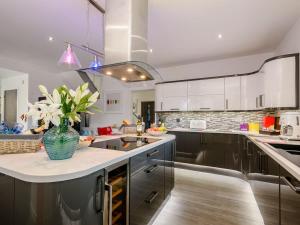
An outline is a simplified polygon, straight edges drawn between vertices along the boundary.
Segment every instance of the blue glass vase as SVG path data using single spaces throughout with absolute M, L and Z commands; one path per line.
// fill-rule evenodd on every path
M 51 160 L 60 160 L 67 159 L 72 157 L 78 145 L 79 141 L 79 136 L 78 132 L 74 130 L 70 125 L 69 127 L 69 120 L 66 118 L 62 118 L 59 126 L 55 126 L 46 132 L 43 139 L 46 151 L 48 155 Z

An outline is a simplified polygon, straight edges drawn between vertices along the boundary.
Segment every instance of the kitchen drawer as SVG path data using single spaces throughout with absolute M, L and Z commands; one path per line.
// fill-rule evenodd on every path
M 131 177 L 130 186 L 130 225 L 136 225 L 147 224 L 159 207 L 164 200 L 164 167 L 160 165 L 150 172 L 145 171 L 149 168 L 141 170 L 137 173 Z
M 164 145 L 162 145 L 142 153 L 138 155 L 131 158 L 130 161 L 130 171 L 131 175 L 132 175 L 140 170 L 141 170 L 152 165 L 159 164 L 163 164 L 164 162 Z

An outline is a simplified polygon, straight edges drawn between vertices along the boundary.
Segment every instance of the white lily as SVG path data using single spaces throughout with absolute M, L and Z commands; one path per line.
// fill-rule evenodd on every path
M 57 89 L 54 89 L 53 92 L 53 102 L 57 104 L 61 104 L 61 97 Z
M 99 92 L 96 92 L 91 96 L 90 97 L 88 100 L 89 104 L 88 103 L 87 108 L 91 106 L 97 102 L 99 94 Z
M 47 88 L 45 86 L 41 85 L 38 86 L 41 93 L 45 96 L 47 96 L 49 94 Z

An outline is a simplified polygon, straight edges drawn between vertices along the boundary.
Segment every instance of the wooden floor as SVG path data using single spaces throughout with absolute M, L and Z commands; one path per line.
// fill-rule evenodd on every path
M 181 169 L 176 169 L 175 174 L 175 187 L 170 198 L 152 225 L 264 225 L 263 221 L 249 184 L 247 182 L 237 178 L 200 172 Z

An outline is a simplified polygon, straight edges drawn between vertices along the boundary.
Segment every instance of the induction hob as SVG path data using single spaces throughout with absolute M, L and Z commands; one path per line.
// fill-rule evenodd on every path
M 122 137 L 120 138 L 114 139 L 96 142 L 92 143 L 89 147 L 100 148 L 109 150 L 128 151 L 133 150 L 139 147 L 145 146 L 145 145 L 153 143 L 160 140 L 160 139 L 151 138 L 141 137 Z

